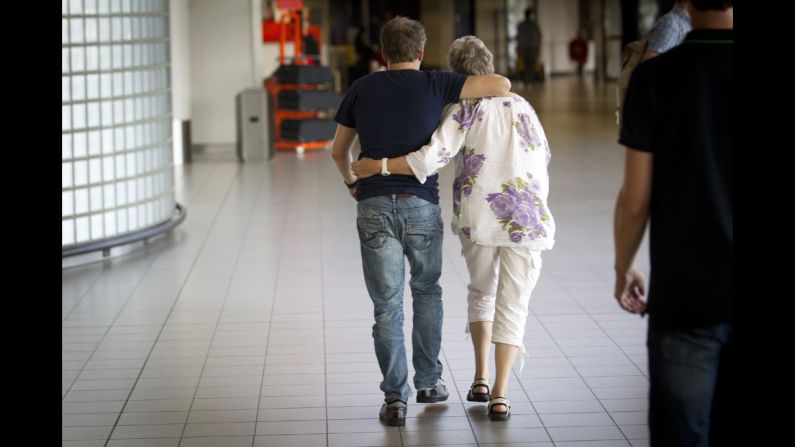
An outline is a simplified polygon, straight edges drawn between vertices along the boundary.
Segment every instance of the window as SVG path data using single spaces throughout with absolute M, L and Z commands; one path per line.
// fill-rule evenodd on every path
M 160 0 L 62 0 L 62 245 L 68 246 L 125 234 L 169 219 L 174 210 L 173 179 L 170 148 L 151 145 L 169 140 L 171 131 L 168 68 L 149 68 L 155 64 L 168 63 L 167 2 Z

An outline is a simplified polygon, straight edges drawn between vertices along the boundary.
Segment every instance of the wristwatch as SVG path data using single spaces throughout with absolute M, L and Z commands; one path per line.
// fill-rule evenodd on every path
M 391 174 L 387 169 L 388 158 L 382 158 L 381 162 L 381 175 L 384 176 L 388 176 Z

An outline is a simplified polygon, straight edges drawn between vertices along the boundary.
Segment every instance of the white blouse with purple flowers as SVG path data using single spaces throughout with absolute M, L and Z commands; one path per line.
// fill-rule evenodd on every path
M 526 100 L 517 95 L 506 97 L 496 97 L 467 100 L 448 106 L 443 113 L 440 127 L 434 133 L 429 144 L 407 155 L 407 162 L 421 183 L 455 158 L 456 164 L 456 176 L 453 186 L 453 211 L 452 229 L 455 234 L 462 233 L 475 243 L 492 246 L 525 246 L 540 250 L 550 249 L 554 246 L 555 223 L 547 203 L 549 181 L 547 168 L 551 155 L 548 142 L 535 112 Z

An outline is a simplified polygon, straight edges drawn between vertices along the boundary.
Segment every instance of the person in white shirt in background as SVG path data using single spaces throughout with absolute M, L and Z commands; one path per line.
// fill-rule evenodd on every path
M 549 145 L 536 113 L 523 97 L 512 94 L 505 97 L 493 97 L 465 100 L 449 105 L 443 113 L 441 123 L 428 144 L 403 157 L 379 160 L 364 158 L 352 164 L 352 169 L 359 179 L 385 172 L 413 176 L 421 183 L 451 161 L 456 160 L 456 177 L 454 182 L 452 231 L 459 237 L 470 275 L 468 290 L 468 319 L 475 355 L 475 379 L 466 398 L 470 401 L 488 402 L 488 413 L 492 420 L 507 420 L 510 415 L 510 402 L 507 398 L 507 388 L 511 369 L 520 347 L 524 353 L 523 339 L 531 294 L 538 280 L 541 267 L 541 252 L 554 246 L 555 223 L 547 202 L 549 187 L 548 166 L 551 156 Z M 462 74 L 477 75 L 494 73 L 493 55 L 478 37 L 466 36 L 453 41 L 448 53 L 451 69 Z M 490 343 L 495 343 L 496 378 L 490 390 L 488 363 Z
M 646 60 L 666 52 L 682 43 L 688 33 L 692 30 L 692 26 L 690 16 L 687 10 L 687 0 L 676 0 L 672 9 L 661 17 L 653 26 L 646 37 L 647 43 L 647 47 L 642 60 Z

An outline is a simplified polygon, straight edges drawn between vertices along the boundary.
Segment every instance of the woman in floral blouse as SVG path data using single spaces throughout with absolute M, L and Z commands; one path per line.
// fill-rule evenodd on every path
M 488 402 L 488 412 L 492 420 L 506 420 L 511 415 L 507 391 L 510 369 L 520 348 L 524 351 L 523 338 L 531 293 L 537 282 L 541 267 L 541 252 L 554 246 L 555 223 L 547 203 L 549 184 L 547 167 L 550 159 L 549 145 L 535 111 L 525 99 L 515 94 L 505 97 L 493 97 L 462 101 L 451 105 L 444 111 L 440 125 L 427 145 L 405 156 L 384 161 L 364 158 L 351 165 L 359 179 L 380 173 L 412 175 L 421 183 L 454 159 L 457 168 L 453 188 L 453 232 L 459 236 L 470 275 L 468 299 L 468 320 L 475 353 L 475 379 L 466 398 L 470 401 Z M 454 40 L 448 52 L 452 70 L 469 75 L 490 74 L 494 72 L 492 54 L 477 37 L 467 36 Z M 493 388 L 489 389 L 488 361 L 490 342 L 495 344 L 496 375 Z

